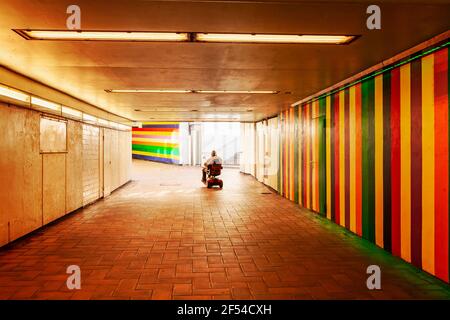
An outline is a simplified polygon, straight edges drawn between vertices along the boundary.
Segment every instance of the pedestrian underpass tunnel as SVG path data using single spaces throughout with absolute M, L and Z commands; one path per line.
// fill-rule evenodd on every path
M 380 1 L 369 9 L 366 1 L 227 1 L 79 1 L 69 8 L 62 1 L 38 2 L 3 0 L 0 7 L 0 299 L 449 299 L 449 191 L 449 4 L 442 1 L 402 3 Z M 201 182 L 204 163 L 221 166 L 206 173 L 207 183 Z M 81 276 L 68 279 L 67 270 L 81 271 Z

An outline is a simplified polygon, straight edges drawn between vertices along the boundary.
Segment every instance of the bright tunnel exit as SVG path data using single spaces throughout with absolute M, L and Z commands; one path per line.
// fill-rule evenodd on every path
M 213 149 L 223 160 L 223 166 L 236 167 L 240 166 L 241 148 L 241 123 L 237 122 L 171 122 L 142 122 L 139 126 L 133 128 L 132 148 L 133 152 L 133 158 L 182 165 L 190 165 L 194 166 L 203 164 Z

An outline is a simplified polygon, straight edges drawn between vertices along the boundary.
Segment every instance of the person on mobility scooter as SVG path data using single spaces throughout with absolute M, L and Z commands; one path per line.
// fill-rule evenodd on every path
M 222 158 L 218 157 L 215 150 L 212 150 L 210 158 L 206 160 L 202 169 L 202 182 L 206 184 L 208 188 L 210 188 L 217 184 L 221 189 L 223 186 L 223 181 L 216 177 L 221 174 L 222 164 Z

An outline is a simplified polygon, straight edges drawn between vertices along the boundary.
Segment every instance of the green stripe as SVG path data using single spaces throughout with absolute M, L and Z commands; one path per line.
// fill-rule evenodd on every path
M 375 175 L 374 164 L 375 160 L 374 153 L 374 88 L 374 77 L 363 82 L 362 83 L 362 106 L 361 110 L 362 142 L 362 237 L 373 242 L 375 241 Z
M 320 114 L 318 130 L 319 138 L 319 212 L 326 215 L 326 98 L 319 99 L 319 114 Z
M 179 155 L 179 148 L 166 147 L 158 146 L 151 146 L 134 144 L 132 146 L 132 150 L 148 152 L 162 154 Z

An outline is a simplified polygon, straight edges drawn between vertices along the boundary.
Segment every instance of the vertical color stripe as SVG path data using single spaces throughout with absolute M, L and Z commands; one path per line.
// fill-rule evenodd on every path
M 428 55 L 422 59 L 422 155 L 422 208 L 425 208 L 422 212 L 422 266 L 425 271 L 434 274 L 435 267 L 434 264 L 435 260 L 434 243 L 435 238 L 434 227 L 435 214 L 434 195 L 434 175 L 435 171 L 434 160 L 435 153 L 434 136 L 434 131 L 435 127 L 434 122 L 434 55 Z
M 400 185 L 400 195 L 401 199 L 400 208 L 400 216 L 401 226 L 400 230 L 401 240 L 401 257 L 406 261 L 411 262 L 411 92 L 410 94 L 411 88 L 410 79 L 411 75 L 410 64 L 407 64 L 400 67 L 400 143 L 401 153 L 400 176 L 401 180 Z
M 375 108 L 374 112 L 375 124 L 375 242 L 379 247 L 384 247 L 383 222 L 383 145 L 383 79 L 382 75 L 378 75 L 375 79 Z

